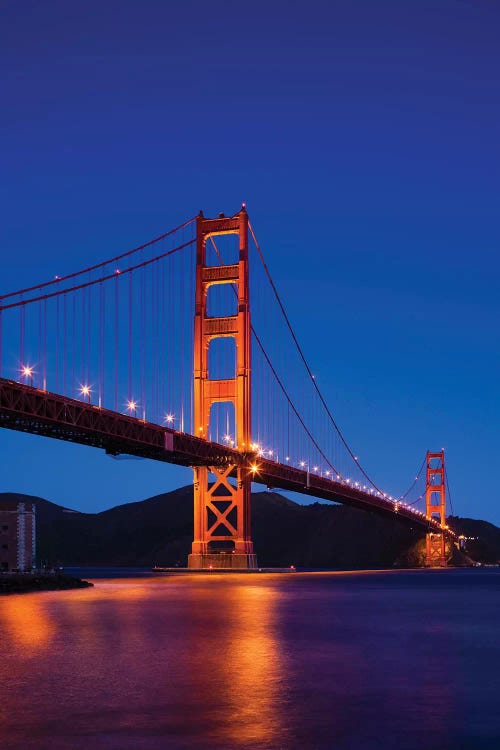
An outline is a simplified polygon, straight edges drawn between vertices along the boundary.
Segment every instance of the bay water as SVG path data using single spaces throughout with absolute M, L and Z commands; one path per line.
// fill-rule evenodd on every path
M 0 749 L 5 750 L 175 750 L 179 749 L 250 750 L 500 750 L 500 568 L 437 570 L 178 575 L 159 575 L 144 571 L 85 571 L 94 577 L 94 588 L 0 597 Z

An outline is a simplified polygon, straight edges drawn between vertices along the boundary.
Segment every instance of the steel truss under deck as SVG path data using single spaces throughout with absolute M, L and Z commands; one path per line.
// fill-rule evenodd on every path
M 252 481 L 272 487 L 346 504 L 367 511 L 392 517 L 427 532 L 443 533 L 438 521 L 418 515 L 400 504 L 395 510 L 395 504 L 390 500 L 298 468 L 261 458 L 254 453 L 244 453 L 216 443 L 77 400 L 35 388 L 18 382 L 0 378 L 0 427 L 58 439 L 103 449 L 110 454 L 127 454 L 185 466 L 233 466 L 248 471 Z M 455 537 L 453 530 L 447 529 L 443 532 L 448 537 Z

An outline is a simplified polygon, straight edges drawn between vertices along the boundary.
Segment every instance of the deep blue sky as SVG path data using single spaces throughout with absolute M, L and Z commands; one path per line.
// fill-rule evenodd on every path
M 500 493 L 494 476 L 499 454 L 500 296 L 499 147 L 500 5 L 487 1 L 420 0 L 329 2 L 118 2 L 1 2 L 0 36 L 1 86 L 1 293 L 81 267 L 137 245 L 203 209 L 207 215 L 235 211 L 245 200 L 271 269 L 312 366 L 346 436 L 375 480 L 394 494 L 404 491 L 427 449 L 446 448 L 455 513 L 500 522 Z M 149 496 L 190 481 L 190 471 L 140 461 L 115 461 L 94 450 L 2 430 L 0 437 L 1 491 L 29 492 L 89 512 Z

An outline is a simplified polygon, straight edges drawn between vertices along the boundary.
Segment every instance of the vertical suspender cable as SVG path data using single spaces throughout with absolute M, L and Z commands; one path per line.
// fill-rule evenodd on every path
M 44 300 L 43 311 L 43 390 L 47 390 L 47 300 Z
M 20 307 L 19 319 L 20 327 L 20 336 L 19 334 L 20 342 L 20 366 L 21 368 L 26 364 L 25 359 L 25 345 L 24 340 L 25 318 L 25 310 L 24 305 Z
M 60 353 L 59 349 L 60 329 L 60 301 L 59 296 L 56 299 L 56 313 L 55 336 L 55 391 L 59 392 L 60 388 L 59 379 L 59 365 Z
M 146 331 L 147 327 L 146 322 L 146 286 L 147 268 L 143 268 L 141 276 L 141 306 L 140 310 L 141 322 L 141 352 L 140 375 L 140 406 L 143 411 L 146 406 L 145 386 L 146 350 Z
M 104 347 L 105 331 L 105 317 L 104 313 L 105 301 L 105 288 L 103 282 L 100 283 L 99 302 L 99 371 L 98 402 L 99 406 L 102 406 L 104 402 L 104 355 L 105 351 Z
M 72 379 L 70 384 L 69 395 L 74 398 L 75 379 L 76 357 L 77 344 L 76 335 L 76 294 L 73 294 L 72 315 L 72 337 L 71 341 L 72 355 Z
M 181 390 L 180 394 L 181 406 L 181 424 L 180 428 L 183 433 L 185 431 L 184 420 L 184 408 L 185 386 L 184 380 L 185 374 L 185 275 L 184 271 L 185 261 L 185 255 L 181 253 L 180 264 L 181 275 L 180 280 L 180 342 L 181 346 L 180 357 L 181 364 L 180 373 L 180 378 Z M 181 231 L 181 242 L 184 243 L 184 228 Z
M 86 290 L 84 289 L 81 294 L 81 325 L 80 329 L 81 341 L 81 351 L 80 374 L 80 385 L 86 384 L 85 371 L 85 367 L 86 339 L 87 335 L 86 326 Z
M 119 344 L 119 314 L 118 291 L 118 281 L 119 275 L 117 271 L 115 278 L 115 318 L 114 333 L 115 337 L 114 358 L 114 410 L 118 412 L 118 366 Z
M 333 427 L 337 432 L 349 455 L 368 482 L 376 489 L 379 490 L 373 481 L 359 464 L 352 451 L 335 421 L 317 384 L 290 322 L 276 288 L 264 258 L 252 226 L 249 221 L 249 229 L 251 233 L 268 279 L 283 316 L 301 359 L 312 383 Z
M 91 382 L 92 361 L 91 360 L 92 348 L 91 344 L 92 340 L 92 293 L 93 287 L 89 286 L 87 290 L 87 331 L 88 329 L 87 338 L 87 364 L 86 383 L 90 388 Z M 90 271 L 88 277 L 90 282 L 91 278 Z
M 128 398 L 129 402 L 133 398 L 132 391 L 132 348 L 133 326 L 132 312 L 133 308 L 133 273 L 129 273 L 128 296 Z
M 62 362 L 63 370 L 62 376 L 63 384 L 63 394 L 68 395 L 66 390 L 67 386 L 66 379 L 67 381 L 67 375 L 66 371 L 67 365 L 67 358 L 68 354 L 67 349 L 67 297 L 65 293 L 63 296 L 63 358 Z

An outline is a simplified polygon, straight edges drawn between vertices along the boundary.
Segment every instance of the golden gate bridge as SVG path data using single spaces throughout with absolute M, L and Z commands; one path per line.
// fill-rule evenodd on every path
M 458 539 L 446 523 L 447 482 L 444 451 L 428 452 L 408 490 L 396 498 L 383 490 L 368 475 L 338 427 L 302 349 L 272 277 L 244 205 L 236 215 L 207 218 L 201 213 L 145 244 L 84 269 L 0 296 L 0 426 L 92 446 L 114 455 L 127 454 L 194 468 L 194 538 L 188 564 L 192 568 L 257 568 L 250 528 L 251 482 L 351 505 L 360 509 L 389 516 L 426 532 L 426 564 L 446 565 L 446 542 Z

